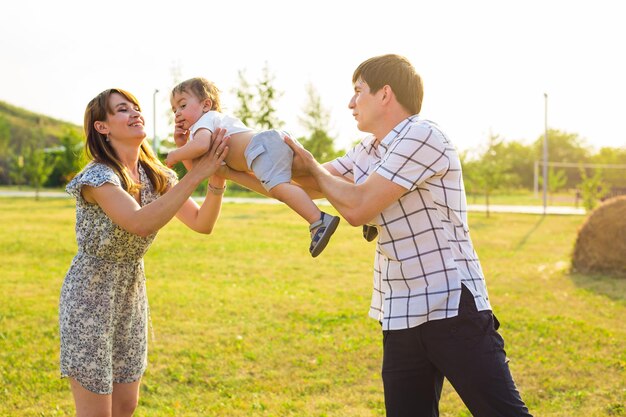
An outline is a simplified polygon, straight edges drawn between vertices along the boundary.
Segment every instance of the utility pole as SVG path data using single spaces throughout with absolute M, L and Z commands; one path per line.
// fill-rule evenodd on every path
M 544 93 L 545 109 L 544 124 L 545 122 L 545 130 L 543 144 L 543 171 L 542 169 L 543 177 L 543 214 L 546 215 L 547 209 L 547 197 L 548 175 L 548 125 L 547 120 L 548 104 L 548 97 L 547 93 Z
M 156 96 L 159 91 L 158 89 L 155 89 L 153 95 L 153 150 L 158 159 L 158 141 L 156 133 Z

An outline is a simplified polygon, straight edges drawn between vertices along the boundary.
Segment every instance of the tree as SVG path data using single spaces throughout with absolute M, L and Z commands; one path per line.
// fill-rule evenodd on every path
M 507 141 L 502 144 L 499 150 L 499 157 L 504 160 L 509 169 L 510 179 L 510 185 L 514 187 L 520 187 L 528 189 L 532 189 L 534 184 L 534 174 L 533 176 L 535 156 L 532 145 L 527 145 L 518 141 Z
M 60 142 L 59 151 L 55 152 L 56 158 L 56 162 L 53 170 L 50 175 L 50 179 L 47 185 L 65 185 L 78 173 L 84 164 L 83 154 L 83 142 L 82 137 L 75 131 L 71 130 L 67 130 L 59 139 Z
M 548 192 L 552 195 L 564 188 L 567 182 L 567 176 L 565 170 L 556 170 L 552 167 L 549 168 L 547 188 Z M 543 177 L 539 177 L 539 185 L 542 186 L 543 184 Z
M 590 158 L 590 162 L 597 164 L 601 164 L 621 166 L 626 166 L 626 149 L 622 148 L 603 147 L 595 154 Z M 622 189 L 626 188 L 626 177 L 625 169 L 606 169 L 603 173 L 603 179 L 607 187 L 613 187 Z
M 607 191 L 602 179 L 602 170 L 598 169 L 594 170 L 593 176 L 589 176 L 584 168 L 580 168 L 580 175 L 582 180 L 579 186 L 581 194 L 583 206 L 587 211 L 591 211 L 596 206 L 598 201 L 606 195 Z
M 170 97 L 170 90 L 164 94 L 161 92 L 161 103 L 163 103 L 165 109 L 162 114 L 164 115 L 167 121 L 168 128 L 168 132 L 165 137 L 159 139 L 159 145 L 157 151 L 157 157 L 163 161 L 167 154 L 161 153 L 162 148 L 171 149 L 175 147 L 173 136 L 175 119 L 175 115 L 171 108 Z M 182 66 L 180 61 L 172 61 L 170 67 L 171 85 L 176 86 L 182 81 Z
M 262 75 L 260 79 L 254 87 L 256 91 L 256 98 L 250 91 L 252 87 L 245 77 L 245 73 L 242 69 L 238 72 L 239 76 L 240 86 L 235 92 L 239 105 L 234 113 L 242 122 L 248 126 L 259 130 L 276 129 L 281 128 L 284 124 L 276 115 L 275 101 L 279 98 L 282 93 L 277 90 L 273 84 L 275 77 L 270 71 L 267 62 L 262 71 Z
M 49 156 L 44 150 L 43 145 L 43 140 L 44 136 L 42 130 L 36 130 L 33 139 L 26 148 L 24 159 L 24 174 L 29 182 L 35 189 L 35 199 L 39 200 L 39 190 L 48 179 L 54 168 L 56 160 L 53 154 Z
M 591 153 L 591 151 L 585 144 L 582 138 L 576 133 L 569 133 L 553 129 L 548 129 L 548 161 L 554 162 L 584 163 L 588 161 Z M 543 135 L 534 143 L 535 153 L 535 160 L 539 161 L 543 159 Z M 581 181 L 578 173 L 570 171 L 567 182 L 567 187 L 572 188 Z
M 8 169 L 8 164 L 10 153 L 10 143 L 11 135 L 10 126 L 8 122 L 4 116 L 0 115 L 0 175 L 3 175 Z
M 497 135 L 490 134 L 485 150 L 476 161 L 467 161 L 467 155 L 463 155 L 464 164 L 463 169 L 466 175 L 465 180 L 471 190 L 481 190 L 485 197 L 485 203 L 487 218 L 490 214 L 489 207 L 491 194 L 495 191 L 503 188 L 511 183 L 510 166 L 509 162 L 503 156 L 505 148 L 503 140 Z
M 262 76 L 257 85 L 258 99 L 258 104 L 256 118 L 255 122 L 258 127 L 262 129 L 277 129 L 283 126 L 283 123 L 276 115 L 275 101 L 283 94 L 273 87 L 273 83 L 276 77 L 270 72 L 267 62 L 262 71 Z
M 309 137 L 302 137 L 298 138 L 299 142 L 308 150 L 309 150 L 318 161 L 325 162 L 335 158 L 340 154 L 334 148 L 334 139 L 329 134 L 327 130 L 330 119 L 330 112 L 322 106 L 321 99 L 319 95 L 312 84 L 307 84 L 307 91 L 308 101 L 304 109 L 304 117 L 299 118 L 300 122 L 309 133 Z
M 12 182 L 18 186 L 18 189 L 21 189 L 21 187 L 24 183 L 24 159 L 23 155 L 11 153 L 8 159 L 9 177 Z
M 254 124 L 255 116 L 254 117 L 253 104 L 254 97 L 250 90 L 251 86 L 245 77 L 245 70 L 239 70 L 238 74 L 240 86 L 235 92 L 239 105 L 235 112 L 235 116 L 241 120 L 246 125 Z

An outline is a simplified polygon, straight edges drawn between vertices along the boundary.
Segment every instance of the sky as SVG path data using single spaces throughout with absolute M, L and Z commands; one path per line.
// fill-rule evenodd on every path
M 223 91 L 224 112 L 233 112 L 237 105 L 233 92 L 239 85 L 238 72 L 243 70 L 250 83 L 257 83 L 265 65 L 275 77 L 274 86 L 283 93 L 275 104 L 284 129 L 296 136 L 305 134 L 299 122 L 307 101 L 306 86 L 311 83 L 331 117 L 328 129 L 340 149 L 363 137 L 347 106 L 353 93 L 352 72 L 363 60 L 390 52 L 407 56 L 423 79 L 425 92 L 421 115 L 438 123 L 460 150 L 477 150 L 484 146 L 490 134 L 530 144 L 542 136 L 546 126 L 579 135 L 589 147 L 625 147 L 626 133 L 622 126 L 626 107 L 626 62 L 623 51 L 626 33 L 620 1 L 536 0 L 515 1 L 465 0 L 320 0 L 304 2 L 297 0 L 216 0 L 165 2 L 137 0 L 75 1 L 24 0 L 4 2 L 0 12 L 0 99 L 20 107 L 81 125 L 86 103 L 104 89 L 118 87 L 134 93 L 143 108 L 148 135 L 168 136 L 169 92 L 175 83 L 174 71 L 183 79 L 199 76 L 212 80 Z

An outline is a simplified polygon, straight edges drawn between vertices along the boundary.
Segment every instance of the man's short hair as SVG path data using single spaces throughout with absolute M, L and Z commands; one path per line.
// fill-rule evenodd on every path
M 391 54 L 372 57 L 360 64 L 354 72 L 352 81 L 355 83 L 360 79 L 368 85 L 372 94 L 376 93 L 378 90 L 386 85 L 390 86 L 400 104 L 412 115 L 420 113 L 423 96 L 423 86 L 421 78 L 407 58 L 399 55 Z

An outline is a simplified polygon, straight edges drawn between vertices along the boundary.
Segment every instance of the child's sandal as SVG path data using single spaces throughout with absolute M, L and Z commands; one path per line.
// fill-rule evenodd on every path
M 320 220 L 317 221 L 310 225 L 311 237 L 311 242 L 309 250 L 312 256 L 313 257 L 317 257 L 324 249 L 328 243 L 330 238 L 335 231 L 339 223 L 340 219 L 338 216 L 332 216 L 323 212 L 322 211 Z

